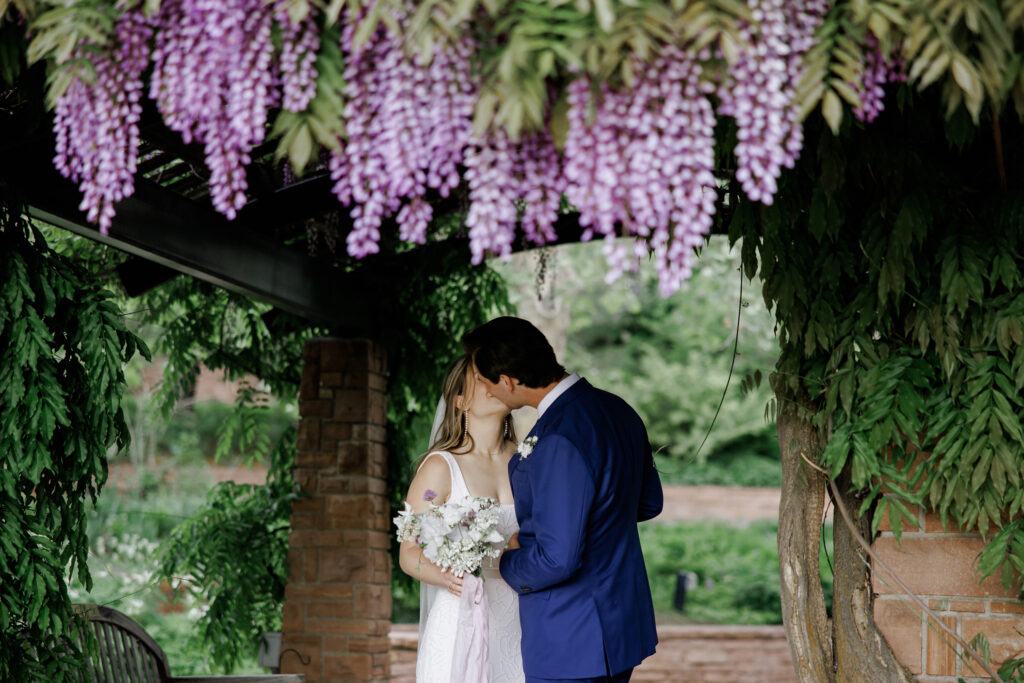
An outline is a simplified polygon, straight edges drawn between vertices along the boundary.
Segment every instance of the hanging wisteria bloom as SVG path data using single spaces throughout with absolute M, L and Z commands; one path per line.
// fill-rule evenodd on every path
M 287 12 L 287 0 L 278 0 L 276 18 L 282 33 L 282 45 L 279 60 L 279 68 L 282 84 L 282 107 L 288 111 L 303 112 L 316 94 L 316 80 L 318 75 L 315 65 L 317 55 L 320 45 L 319 29 L 314 18 L 316 10 L 311 6 L 307 16 L 297 23 L 293 23 Z
M 738 163 L 736 177 L 749 199 L 771 205 L 783 167 L 792 168 L 802 148 L 802 131 L 793 102 L 794 87 L 801 74 L 800 60 L 813 43 L 813 34 L 829 5 L 823 0 L 747 0 L 756 24 L 742 22 L 740 28 L 744 46 L 719 90 L 719 113 L 733 116 L 736 120 L 738 141 L 735 151 Z
M 56 138 L 55 165 L 62 175 L 77 182 L 83 195 L 80 207 L 87 215 L 89 221 L 98 222 L 101 233 L 107 234 L 115 213 L 114 204 L 134 193 L 134 177 L 138 157 L 142 83 L 141 77 L 149 58 L 148 42 L 152 34 L 152 27 L 139 9 L 131 9 L 122 14 L 115 28 L 115 46 L 99 54 L 80 48 L 76 54 L 77 58 L 90 60 L 96 72 L 93 79 L 75 78 L 57 101 L 54 123 Z
M 604 85 L 593 102 L 589 80 L 579 78 L 569 85 L 569 129 L 565 149 L 566 196 L 580 212 L 580 224 L 588 229 L 585 240 L 595 232 L 605 237 L 610 281 L 647 254 L 646 248 L 630 250 L 626 245 L 614 241 L 618 224 L 629 234 L 647 238 L 655 258 L 662 293 L 674 292 L 691 271 L 694 250 L 710 231 L 717 195 L 714 168 L 714 114 L 698 62 L 689 55 L 669 47 L 650 65 L 636 65 L 637 82 L 632 91 L 614 91 Z
M 454 45 L 438 45 L 429 64 L 423 65 L 406 55 L 401 40 L 380 26 L 364 47 L 354 46 L 355 25 L 352 21 L 343 27 L 341 46 L 346 58 L 346 128 L 348 139 L 342 151 L 332 153 L 329 165 L 336 195 L 350 210 L 354 225 L 347 238 L 348 253 L 357 258 L 379 251 L 379 229 L 385 217 L 396 214 L 402 240 L 423 243 L 433 209 L 424 199 L 428 187 L 446 196 L 460 181 L 457 170 L 468 144 L 476 90 L 468 65 L 473 46 L 467 38 Z
M 466 180 L 468 184 L 471 203 L 466 221 L 470 236 L 470 245 L 473 263 L 479 264 L 488 252 L 505 257 L 510 253 L 515 236 L 517 213 L 518 183 L 516 177 L 514 146 L 508 139 L 504 131 L 499 129 L 484 139 L 475 139 L 466 156 Z
M 860 83 L 853 84 L 860 98 L 860 106 L 854 107 L 853 113 L 859 120 L 870 123 L 884 110 L 885 83 L 900 82 L 907 80 L 903 72 L 902 63 L 898 56 L 889 56 L 882 53 L 881 48 L 876 37 L 869 33 L 865 38 L 864 60 Z
M 511 142 L 503 130 L 497 128 L 485 138 L 475 138 L 466 155 L 466 180 L 469 187 L 470 206 L 466 224 L 469 229 L 470 245 L 473 262 L 479 264 L 487 253 L 508 257 L 515 239 L 517 224 L 521 224 L 526 241 L 540 245 L 555 241 L 554 224 L 557 218 L 565 183 L 560 156 L 547 130 L 525 132 L 518 142 Z
M 209 181 L 212 202 L 217 209 L 229 218 L 233 218 L 246 201 L 246 169 L 252 149 L 264 140 L 268 109 L 277 98 L 272 69 L 273 44 L 271 37 L 274 7 L 263 0 L 164 0 L 157 15 L 159 30 L 153 56 L 154 66 L 150 92 L 168 126 L 181 134 L 185 142 L 197 141 L 204 145 L 206 161 L 211 173 Z

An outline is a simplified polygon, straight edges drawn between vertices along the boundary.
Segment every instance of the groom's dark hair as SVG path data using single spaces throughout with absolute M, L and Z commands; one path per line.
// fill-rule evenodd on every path
M 462 342 L 464 349 L 470 354 L 479 373 L 492 382 L 497 382 L 502 373 L 531 388 L 541 388 L 561 379 L 566 373 L 563 367 L 558 363 L 551 345 L 541 331 L 524 319 L 506 316 L 494 319 L 463 335 Z

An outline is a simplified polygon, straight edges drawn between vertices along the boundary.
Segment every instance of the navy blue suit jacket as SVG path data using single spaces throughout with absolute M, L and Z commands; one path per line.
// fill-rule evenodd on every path
M 634 410 L 618 396 L 594 388 L 582 378 L 551 404 L 530 433 L 539 440 L 526 459 L 515 454 L 508 465 L 518 521 L 521 549 L 504 552 L 499 568 L 504 579 L 519 595 L 524 670 L 529 678 L 586 678 L 618 673 L 636 665 L 656 650 L 657 638 L 651 595 L 636 524 L 658 515 L 664 500 L 644 425 Z

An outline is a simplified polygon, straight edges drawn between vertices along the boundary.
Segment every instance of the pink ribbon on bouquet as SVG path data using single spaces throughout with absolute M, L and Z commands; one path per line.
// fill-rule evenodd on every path
M 466 574 L 463 578 L 462 590 L 459 608 L 458 629 L 452 665 L 452 683 L 489 683 L 489 638 L 488 603 L 482 579 L 471 574 Z

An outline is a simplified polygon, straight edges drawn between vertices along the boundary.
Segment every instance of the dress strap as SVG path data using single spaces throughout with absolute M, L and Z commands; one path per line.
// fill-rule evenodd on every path
M 428 454 L 424 461 L 424 463 L 436 454 L 442 456 L 449 468 L 451 483 L 451 492 L 448 500 L 459 500 L 470 495 L 460 467 L 452 454 L 446 451 L 435 451 Z

